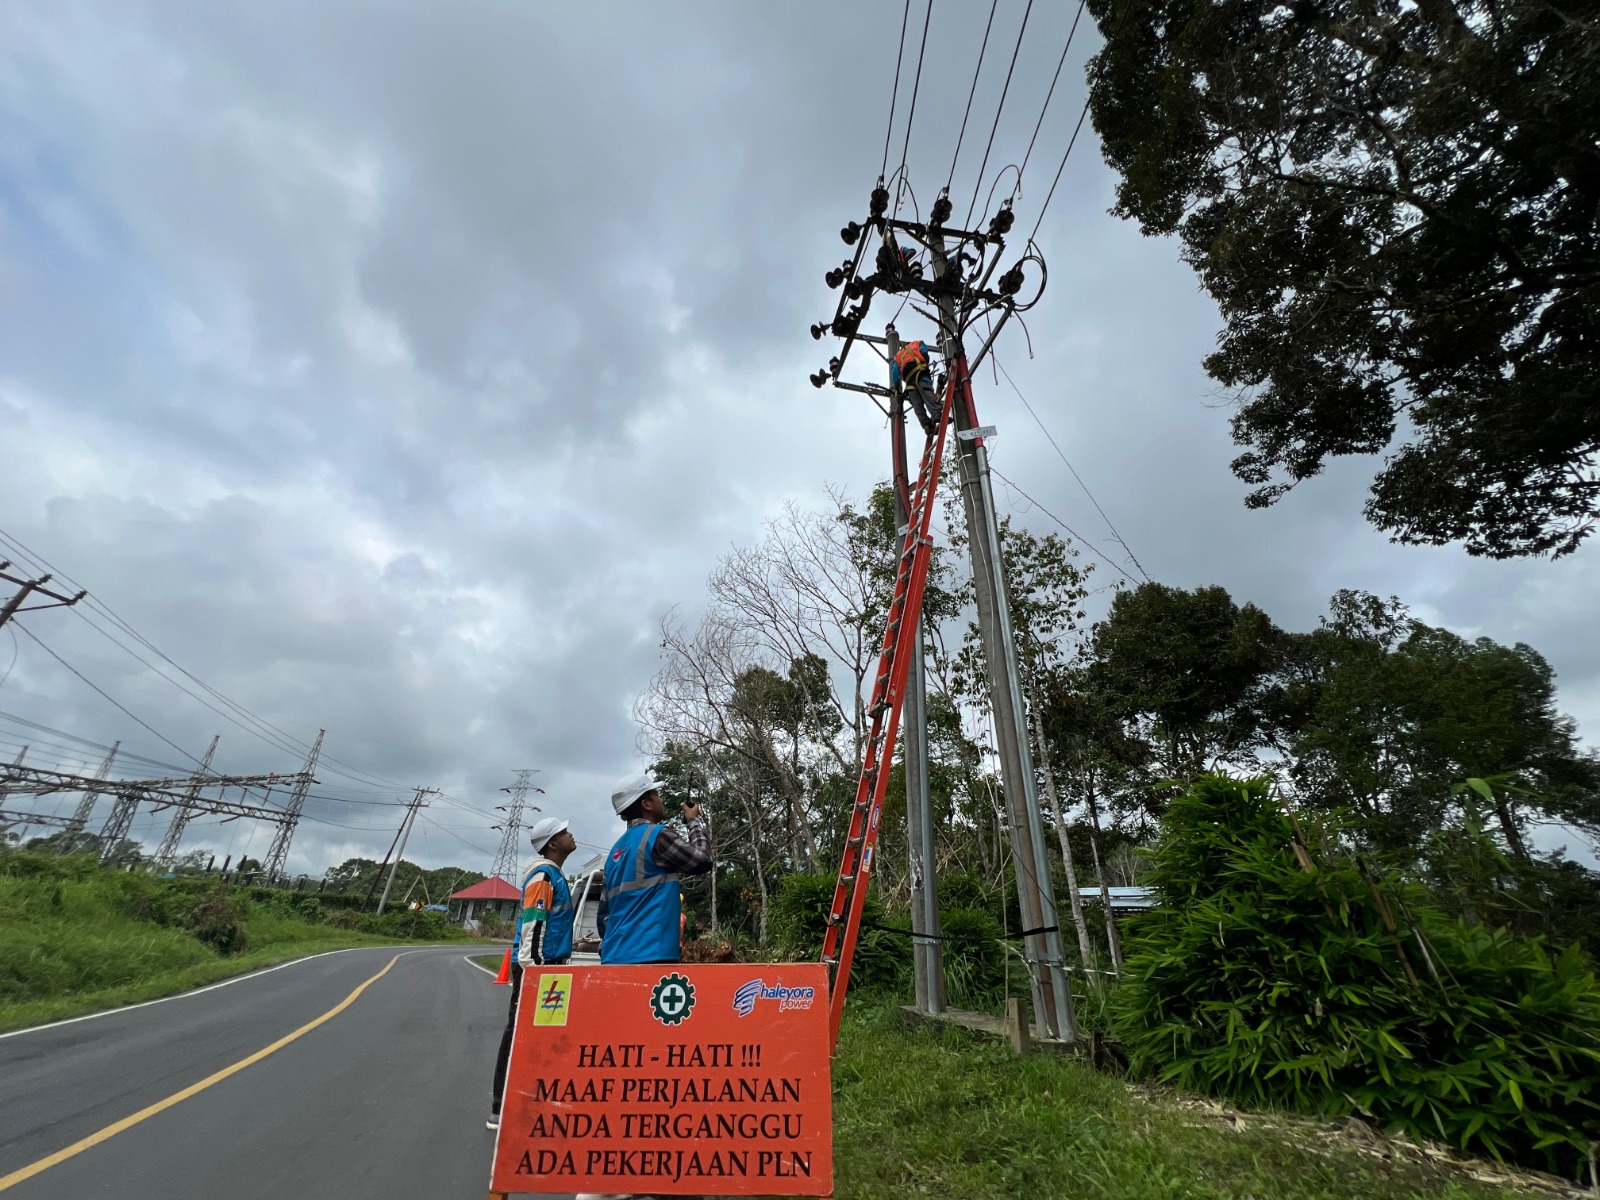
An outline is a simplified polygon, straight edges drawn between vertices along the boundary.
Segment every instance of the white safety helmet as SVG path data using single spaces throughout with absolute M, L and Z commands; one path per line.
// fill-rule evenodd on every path
M 650 792 L 660 789 L 663 785 L 649 773 L 631 776 L 619 783 L 613 791 L 611 799 L 615 813 L 620 815 L 639 799 Z
M 533 825 L 529 835 L 533 849 L 541 854 L 550 841 L 558 834 L 568 829 L 570 822 L 566 819 L 551 816 L 542 818 Z

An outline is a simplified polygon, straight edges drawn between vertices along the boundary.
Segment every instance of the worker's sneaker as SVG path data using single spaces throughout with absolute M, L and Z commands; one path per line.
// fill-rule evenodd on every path
M 485 1124 L 487 1130 L 496 1131 L 500 1128 L 500 1115 L 498 1111 L 492 1111 L 486 1120 Z

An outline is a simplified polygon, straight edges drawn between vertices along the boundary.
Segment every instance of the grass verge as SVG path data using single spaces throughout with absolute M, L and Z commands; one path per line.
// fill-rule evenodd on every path
M 295 959 L 334 950 L 368 946 L 416 947 L 416 943 L 393 939 L 330 931 L 330 936 L 276 944 L 227 958 L 213 956 L 181 966 L 170 966 L 140 979 L 95 990 L 37 999 L 0 1003 L 0 1032 L 12 1030 L 169 996 L 235 976 Z
M 836 1195 L 853 1200 L 897 1200 L 921 1195 L 981 1200 L 1017 1197 L 1069 1197 L 1080 1200 L 1468 1200 L 1534 1194 L 1506 1171 L 1507 1183 L 1484 1182 L 1459 1166 L 1423 1160 L 1388 1160 L 1326 1137 L 1314 1121 L 1229 1122 L 1202 1118 L 1179 1097 L 1146 1092 L 1077 1063 L 1043 1055 L 1019 1059 L 1001 1044 L 956 1030 L 908 1029 L 890 1003 L 870 1000 L 849 1011 L 834 1068 Z
M 330 950 L 367 946 L 402 946 L 454 941 L 481 944 L 432 912 L 406 911 L 371 916 L 352 909 L 347 901 L 309 894 L 238 888 L 207 879 L 166 879 L 100 867 L 92 855 L 55 856 L 0 850 L 0 1030 L 14 1029 L 167 996 L 256 969 Z

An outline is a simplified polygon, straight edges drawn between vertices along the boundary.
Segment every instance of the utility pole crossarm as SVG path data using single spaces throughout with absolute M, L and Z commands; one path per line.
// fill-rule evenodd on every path
M 23 578 L 11 573 L 8 569 L 12 564 L 8 561 L 0 562 L 0 580 L 16 585 L 20 589 L 0 609 L 0 627 L 18 613 L 56 607 L 70 607 L 75 605 L 87 595 L 86 589 L 70 596 L 57 592 L 46 586 L 53 577 L 49 573 L 36 579 Z M 24 601 L 35 594 L 48 597 L 51 603 L 24 605 Z

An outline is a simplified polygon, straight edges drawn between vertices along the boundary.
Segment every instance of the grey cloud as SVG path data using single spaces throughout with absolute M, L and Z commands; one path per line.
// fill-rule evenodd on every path
M 717 554 L 751 539 L 787 498 L 820 505 L 828 481 L 862 494 L 887 468 L 882 421 L 863 398 L 813 390 L 804 378 L 834 351 L 805 333 L 837 301 L 821 274 L 846 255 L 837 228 L 862 216 L 880 161 L 899 5 L 605 5 L 290 3 L 248 8 L 191 3 L 9 5 L 0 19 L 0 397 L 0 524 L 72 573 L 195 673 L 306 743 L 325 724 L 335 758 L 296 842 L 296 865 L 315 870 L 356 848 L 382 853 L 409 785 L 437 784 L 474 811 L 441 800 L 413 855 L 481 867 L 458 837 L 493 848 L 492 811 L 516 766 L 543 767 L 544 803 L 570 813 L 587 845 L 610 840 L 607 784 L 637 763 L 629 701 L 655 667 L 655 621 L 674 603 L 695 609 Z M 1600 729 L 1600 665 L 1585 623 L 1593 554 L 1563 563 L 1473 563 L 1458 551 L 1393 547 L 1359 521 L 1368 463 L 1341 464 L 1266 514 L 1244 511 L 1219 400 L 1199 368 L 1219 321 L 1172 245 L 1107 216 L 1112 182 L 1087 127 L 1041 229 L 1051 286 L 1027 323 L 1002 337 L 1000 357 L 1153 575 L 1184 585 L 1221 582 L 1292 627 L 1307 627 L 1337 586 L 1398 593 L 1439 623 L 1540 647 L 1591 734 Z M 196 753 L 219 728 L 230 769 L 292 767 L 295 754 L 251 738 L 140 666 L 69 614 L 48 614 L 27 625 L 172 740 Z M 909 156 L 916 205 L 928 206 L 947 175 L 986 9 L 941 11 L 928 43 Z M 1112 558 L 1122 554 L 1006 383 L 984 372 L 979 409 L 1001 428 L 995 464 Z M 25 644 L 0 707 L 165 760 L 172 752 Z M 1071 14 L 1035 7 L 987 174 L 1022 159 Z M 1082 64 L 1096 40 L 1084 24 L 1017 201 L 1021 234 L 1030 229 L 1083 100 Z M 1023 4 L 1002 3 L 953 188 L 965 214 Z M 1001 488 L 1018 520 L 1047 531 L 1052 519 Z M 862 378 L 883 370 L 865 353 L 851 363 Z M 202 836 L 243 843 L 237 825 Z

